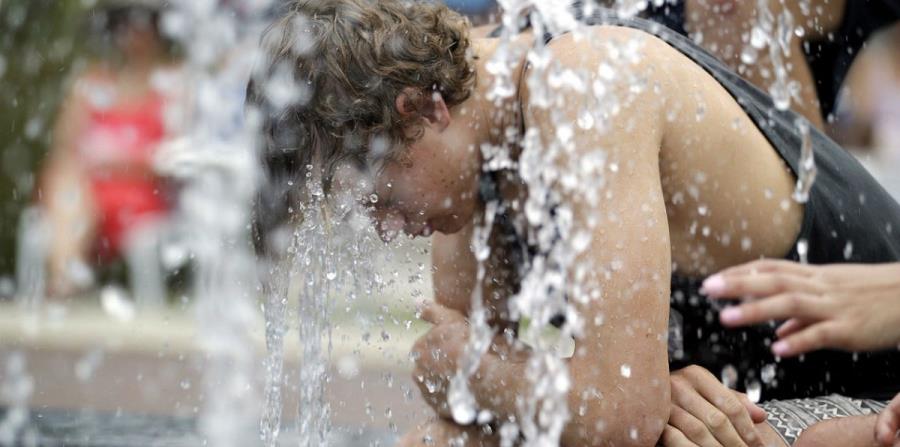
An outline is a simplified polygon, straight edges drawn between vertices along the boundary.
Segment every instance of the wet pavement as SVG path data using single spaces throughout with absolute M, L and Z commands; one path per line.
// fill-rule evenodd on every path
M 46 409 L 31 411 L 28 426 L 31 432 L 19 445 L 87 447 L 193 447 L 204 445 L 204 440 L 196 433 L 196 420 L 192 418 L 137 414 L 97 412 L 80 410 L 60 410 Z M 335 427 L 326 445 L 333 447 L 389 446 L 395 438 L 388 430 L 342 427 Z M 279 446 L 299 445 L 295 431 L 288 429 L 279 437 Z M 5 409 L 0 408 L 0 421 L 7 415 Z

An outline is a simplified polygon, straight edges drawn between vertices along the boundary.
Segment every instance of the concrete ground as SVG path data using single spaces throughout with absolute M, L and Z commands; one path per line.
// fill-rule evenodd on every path
M 191 305 L 178 305 L 155 312 L 138 312 L 132 321 L 124 321 L 114 313 L 105 312 L 96 298 L 72 304 L 48 303 L 36 311 L 24 309 L 15 303 L 0 303 L 0 385 L 12 381 L 4 365 L 14 352 L 25 354 L 26 371 L 35 383 L 28 404 L 33 411 L 56 415 L 65 420 L 75 414 L 97 415 L 110 424 L 109 415 L 143 415 L 195 419 L 204 407 L 203 372 L 208 365 L 199 344 L 195 312 Z M 427 276 L 419 282 L 410 285 L 403 281 L 372 301 L 350 305 L 335 302 L 329 367 L 331 380 L 327 387 L 333 422 L 340 440 L 331 445 L 368 445 L 363 439 L 384 441 L 404 431 L 430 414 L 410 376 L 411 366 L 407 353 L 415 339 L 428 328 L 425 324 L 415 321 L 411 296 L 423 294 L 430 296 L 430 280 Z M 300 361 L 299 336 L 294 322 L 286 336 L 286 383 L 283 419 L 286 439 L 290 439 L 298 408 L 297 373 Z M 263 331 L 264 323 L 260 315 L 253 323 L 252 337 L 259 365 L 256 389 L 261 399 L 264 380 L 262 361 L 264 353 Z M 10 404 L 0 399 L 0 408 Z

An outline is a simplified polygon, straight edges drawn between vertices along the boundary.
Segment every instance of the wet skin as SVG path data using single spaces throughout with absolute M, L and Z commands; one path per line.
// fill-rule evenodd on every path
M 591 42 L 640 41 L 640 61 L 626 69 L 641 78 L 646 88 L 635 94 L 624 76 L 608 85 L 622 100 L 620 113 L 610 116 L 606 133 L 575 127 L 573 160 L 577 161 L 601 146 L 607 154 L 605 177 L 604 195 L 596 207 L 586 206 L 585 197 L 577 190 L 564 195 L 564 204 L 573 208 L 575 228 L 591 232 L 592 242 L 575 263 L 595 266 L 584 282 L 605 292 L 602 300 L 571 300 L 585 322 L 604 321 L 601 325 L 587 324 L 568 365 L 572 381 L 568 407 L 585 409 L 572 416 L 563 433 L 562 445 L 654 445 L 661 434 L 669 413 L 669 375 L 665 342 L 671 273 L 700 278 L 724 268 L 762 257 L 781 257 L 791 249 L 799 231 L 803 208 L 790 199 L 795 179 L 783 161 L 727 91 L 697 65 L 661 41 L 639 31 L 615 27 L 595 27 Z M 386 170 L 379 187 L 390 184 L 393 191 L 411 191 L 398 209 L 383 208 L 380 213 L 398 212 L 413 234 L 422 220 L 438 232 L 433 241 L 435 298 L 438 303 L 466 314 L 475 284 L 475 260 L 470 247 L 472 223 L 480 221 L 477 199 L 478 145 L 483 142 L 504 143 L 486 129 L 514 121 L 515 98 L 499 106 L 483 99 L 490 83 L 482 81 L 471 99 L 440 116 L 429 117 L 422 144 L 411 147 L 405 165 Z M 514 397 L 528 392 L 523 363 L 502 361 L 493 353 L 486 354 L 472 389 L 480 406 L 502 417 L 516 413 Z M 539 129 L 546 143 L 556 136 L 556 120 L 574 122 L 579 111 L 592 105 L 584 96 L 566 94 L 560 103 L 544 109 L 529 104 L 530 91 L 521 91 L 526 127 Z M 605 61 L 606 53 L 568 35 L 554 40 L 550 47 L 554 58 L 562 68 L 590 69 Z M 494 324 L 502 326 L 509 287 L 495 287 L 493 279 L 507 278 L 502 261 L 503 246 L 493 245 L 494 262 L 489 264 L 485 291 Z M 489 79 L 483 65 L 498 43 L 492 39 L 476 40 L 480 80 Z M 528 194 L 517 184 L 504 184 L 503 193 L 509 200 L 522 199 Z M 453 433 L 453 423 L 439 419 L 422 429 Z M 421 202 L 420 223 L 413 222 L 415 197 L 429 197 Z M 423 432 L 412 433 L 400 444 L 415 445 L 421 441 Z M 589 389 L 601 392 L 603 399 L 581 399 Z M 632 376 L 625 378 L 618 373 L 622 364 L 631 365 Z M 496 437 L 486 437 L 471 445 L 491 445 Z M 446 183 L 456 189 L 444 195 L 438 193 Z M 612 275 L 603 274 L 613 262 L 618 266 Z M 571 160 L 561 159 L 558 168 L 567 169 Z M 637 439 L 630 437 L 629 428 L 637 428 Z M 417 171 L 429 178 L 402 174 Z M 444 343 L 465 343 L 463 338 Z M 443 174 L 435 171 L 440 160 Z

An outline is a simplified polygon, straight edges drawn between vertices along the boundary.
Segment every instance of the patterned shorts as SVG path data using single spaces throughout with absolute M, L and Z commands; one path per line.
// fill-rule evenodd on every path
M 792 445 L 804 430 L 818 422 L 835 418 L 851 416 L 862 416 L 878 413 L 886 407 L 887 402 L 865 399 L 855 399 L 833 394 L 828 396 L 805 399 L 796 399 L 764 402 L 759 405 L 768 412 L 768 422 L 788 445 Z

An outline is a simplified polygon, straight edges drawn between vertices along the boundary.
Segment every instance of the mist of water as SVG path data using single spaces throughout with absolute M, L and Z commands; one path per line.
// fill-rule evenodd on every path
M 219 7 L 218 2 L 185 0 L 174 3 L 163 19 L 163 30 L 181 41 L 186 50 L 186 84 L 191 106 L 186 134 L 181 144 L 172 146 L 164 154 L 166 171 L 181 179 L 180 211 L 195 266 L 194 290 L 199 341 L 207 360 L 204 372 L 204 399 L 198 425 L 201 434 L 210 446 L 244 446 L 259 443 L 258 422 L 261 401 L 255 382 L 260 371 L 255 345 L 250 337 L 257 313 L 256 260 L 250 241 L 250 209 L 259 176 L 259 167 L 256 161 L 255 118 L 252 114 L 244 118 L 242 99 L 251 66 L 255 63 L 258 33 L 268 1 L 248 1 L 233 5 L 233 9 Z

